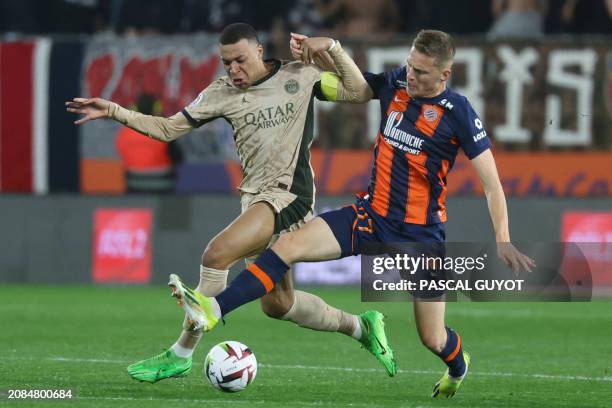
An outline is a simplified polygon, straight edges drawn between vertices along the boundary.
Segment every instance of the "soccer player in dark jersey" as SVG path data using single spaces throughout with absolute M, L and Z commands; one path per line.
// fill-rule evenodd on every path
M 211 330 L 220 318 L 241 305 L 267 293 L 284 275 L 292 262 L 326 260 L 359 254 L 364 242 L 411 242 L 442 243 L 445 239 L 444 224 L 446 220 L 446 179 L 460 148 L 469 157 L 482 183 L 494 228 L 498 257 L 516 272 L 529 270 L 535 263 L 515 248 L 510 241 L 506 201 L 490 148 L 490 143 L 482 122 L 465 97 L 447 88 L 455 51 L 451 36 L 443 32 L 423 29 L 414 41 L 405 66 L 381 74 L 361 73 L 338 66 L 339 72 L 355 77 L 350 79 L 359 91 L 353 97 L 353 102 L 366 102 L 372 99 L 380 100 L 381 119 L 374 152 L 374 165 L 368 192 L 357 199 L 354 205 L 322 214 L 310 221 L 300 230 L 284 235 L 252 265 L 241 273 L 226 290 L 214 298 L 199 297 L 194 301 L 186 299 L 205 322 L 203 330 Z M 413 304 L 416 326 L 422 343 L 449 367 L 433 388 L 432 397 L 452 397 L 458 389 L 468 371 L 470 356 L 464 352 L 459 334 L 445 325 L 445 305 L 443 293 L 413 293 L 415 297 Z M 330 38 L 309 38 L 294 36 L 294 54 L 309 62 L 316 53 L 334 50 L 342 46 Z M 333 80 L 328 78 L 327 85 L 333 89 Z M 328 94 L 327 100 L 334 100 L 334 96 Z

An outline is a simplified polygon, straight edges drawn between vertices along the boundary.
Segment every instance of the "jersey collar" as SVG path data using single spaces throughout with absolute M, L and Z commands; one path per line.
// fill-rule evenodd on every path
M 272 70 L 266 75 L 262 78 L 253 83 L 251 86 L 256 86 L 261 84 L 269 79 L 276 74 L 279 70 L 281 66 L 281 61 L 277 59 L 266 59 L 268 60 L 264 60 L 264 63 L 272 65 Z
M 433 97 L 422 97 L 414 98 L 413 100 L 425 103 L 436 103 L 447 96 L 449 91 L 449 87 L 446 87 L 443 92 Z

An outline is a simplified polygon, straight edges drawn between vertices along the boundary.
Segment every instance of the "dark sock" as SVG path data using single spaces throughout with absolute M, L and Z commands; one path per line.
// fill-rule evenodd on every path
M 461 377 L 465 372 L 466 366 L 464 361 L 460 335 L 446 326 L 447 337 L 447 341 L 445 346 L 442 351 L 438 355 L 445 363 L 449 368 L 449 375 L 453 377 Z
M 222 316 L 223 316 L 242 305 L 261 297 L 272 290 L 276 284 L 281 280 L 289 268 L 279 256 L 273 251 L 267 248 L 254 263 L 240 273 L 222 293 L 215 297 L 220 307 Z

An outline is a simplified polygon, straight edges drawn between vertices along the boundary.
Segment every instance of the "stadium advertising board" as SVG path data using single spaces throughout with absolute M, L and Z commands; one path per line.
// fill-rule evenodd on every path
M 563 214 L 561 238 L 562 242 L 575 242 L 586 256 L 592 274 L 594 287 L 603 286 L 612 287 L 612 212 L 594 212 L 568 211 Z
M 94 215 L 92 273 L 92 280 L 97 283 L 149 283 L 151 275 L 151 251 L 152 211 L 148 209 L 96 209 Z

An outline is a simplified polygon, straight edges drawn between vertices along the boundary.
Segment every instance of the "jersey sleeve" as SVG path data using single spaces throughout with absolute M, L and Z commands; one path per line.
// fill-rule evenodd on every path
M 379 99 L 379 93 L 382 88 L 388 85 L 388 79 L 386 73 L 374 74 L 368 71 L 363 73 L 365 79 L 369 86 L 372 90 L 374 95 L 372 99 Z
M 463 103 L 457 105 L 457 121 L 455 132 L 460 145 L 467 157 L 471 160 L 492 146 L 491 142 L 484 127 L 483 123 L 468 101 L 464 99 Z
M 197 128 L 211 121 L 223 116 L 223 108 L 225 104 L 223 96 L 223 88 L 221 82 L 217 80 L 204 89 L 190 104 L 181 110 L 182 113 L 193 127 Z

